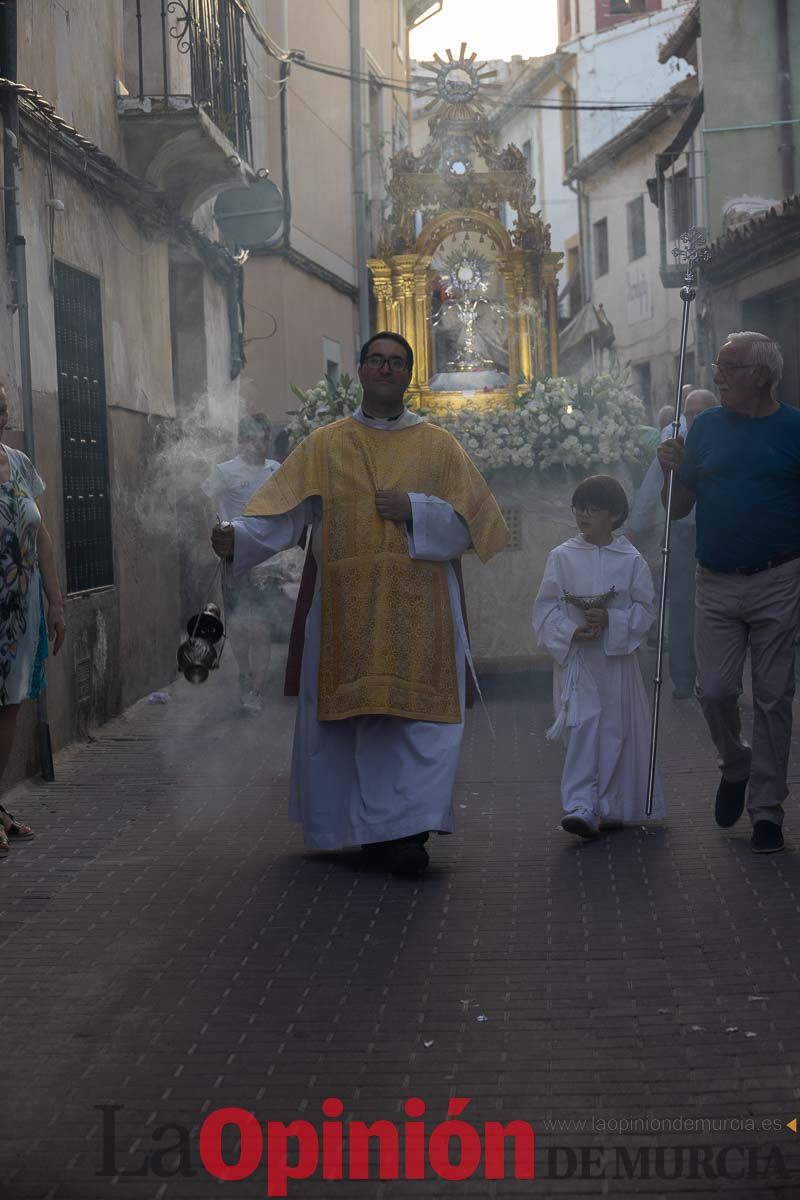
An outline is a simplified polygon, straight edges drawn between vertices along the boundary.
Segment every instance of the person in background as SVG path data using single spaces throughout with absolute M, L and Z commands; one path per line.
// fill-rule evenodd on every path
M 245 572 L 234 580 L 226 570 L 223 579 L 224 616 L 229 639 L 239 670 L 240 700 L 244 714 L 255 715 L 262 710 L 262 694 L 269 668 L 272 639 L 266 612 L 263 582 L 255 571 Z M 239 452 L 235 458 L 216 465 L 201 488 L 212 504 L 217 520 L 232 521 L 240 515 L 251 497 L 278 468 L 280 464 L 270 457 L 271 433 L 269 421 L 264 414 L 256 413 L 241 418 L 239 425 Z
M 669 646 L 669 666 L 675 700 L 688 699 L 694 695 L 696 668 L 694 645 L 694 617 L 696 558 L 695 518 L 693 510 L 682 520 L 674 523 L 670 539 L 670 559 L 667 619 Z M 651 464 L 633 503 L 627 528 L 633 544 L 656 543 L 657 554 L 651 553 L 654 578 L 660 580 L 662 564 L 663 511 L 661 505 L 663 474 L 657 455 Z M 704 389 L 694 389 L 688 393 L 685 402 L 685 426 L 688 432 L 699 413 L 718 405 L 714 393 Z M 669 409 L 669 422 L 665 428 L 670 435 L 673 411 Z
M 792 726 L 792 704 L 795 688 L 794 646 L 800 617 L 800 411 L 779 402 L 775 396 L 783 373 L 783 358 L 777 342 L 762 333 L 746 331 L 729 335 L 713 365 L 721 406 L 698 415 L 684 445 L 682 438 L 667 440 L 658 451 L 664 477 L 662 500 L 666 505 L 669 474 L 674 472 L 671 518 L 680 521 L 696 507 L 697 555 L 695 638 L 698 673 L 697 693 L 718 755 L 722 777 L 716 793 L 715 820 L 722 828 L 734 825 L 747 805 L 752 825 L 751 849 L 756 853 L 774 853 L 785 848 L 782 829 Z M 740 702 L 745 656 L 750 648 L 753 706 L 752 749 L 742 736 Z
M 53 655 L 59 654 L 66 633 L 63 600 L 56 567 L 53 544 L 36 502 L 46 488 L 32 463 L 23 453 L 0 442 L 0 780 L 10 760 L 20 705 L 26 700 L 36 698 L 45 685 L 44 663 L 48 653 L 48 640 L 53 639 Z M 0 854 L 8 854 L 10 842 L 20 842 L 35 836 L 30 826 L 17 822 L 14 816 L 0 804 Z M 0 439 L 7 425 L 9 412 L 4 383 L 0 383 Z M 46 595 L 48 604 L 45 618 L 42 592 Z
M 279 464 L 283 462 L 288 455 L 290 449 L 289 434 L 285 428 L 280 430 L 274 435 L 272 453 L 274 458 Z

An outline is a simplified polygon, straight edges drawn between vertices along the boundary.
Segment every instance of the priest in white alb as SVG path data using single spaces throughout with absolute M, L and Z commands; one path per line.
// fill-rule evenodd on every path
M 430 831 L 453 831 L 452 795 L 464 725 L 465 694 L 471 662 L 463 612 L 459 558 L 472 547 L 483 562 L 503 548 L 509 535 L 499 508 L 479 472 L 453 436 L 407 409 L 404 400 L 413 367 L 413 350 L 399 334 L 379 332 L 362 347 L 359 370 L 364 400 L 354 415 L 312 431 L 253 497 L 241 518 L 212 532 L 212 545 L 237 574 L 295 544 L 310 530 L 310 548 L 290 647 L 286 691 L 299 694 L 290 789 L 290 817 L 301 824 L 308 846 L 329 850 L 362 844 L 399 873 L 418 874 L 429 862 L 424 845 Z M 299 665 L 296 690 L 290 677 Z

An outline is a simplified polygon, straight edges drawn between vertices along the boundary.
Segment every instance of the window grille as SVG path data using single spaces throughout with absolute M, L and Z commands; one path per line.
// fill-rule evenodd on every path
M 170 66 L 171 47 L 175 44 L 178 53 L 190 55 L 192 101 L 207 107 L 210 117 L 248 162 L 252 162 L 252 128 L 246 47 L 246 9 L 241 0 L 156 0 L 135 0 L 138 59 L 138 91 L 140 99 L 145 100 L 145 79 L 150 56 L 156 47 L 161 59 L 161 96 L 165 99 L 171 95 Z M 160 19 L 160 36 L 155 22 Z
M 672 241 L 677 243 L 681 235 L 687 231 L 693 225 L 692 210 L 692 196 L 688 168 L 684 168 L 674 172 L 667 182 L 667 189 L 669 212 L 669 236 Z
M 519 551 L 522 547 L 522 509 L 519 507 L 502 507 L 501 510 L 502 515 L 509 529 L 509 539 L 505 548 L 506 551 Z
M 593 229 L 594 235 L 593 241 L 594 247 L 595 277 L 601 277 L 609 273 L 609 252 L 608 223 L 607 218 L 603 218 L 594 223 Z
M 627 220 L 629 260 L 634 261 L 646 255 L 646 239 L 645 228 L 644 199 L 641 195 L 634 200 L 627 203 Z
M 100 280 L 57 261 L 55 267 L 55 323 L 62 464 L 67 591 L 72 593 L 113 584 L 113 574 L 106 401 L 100 287 Z

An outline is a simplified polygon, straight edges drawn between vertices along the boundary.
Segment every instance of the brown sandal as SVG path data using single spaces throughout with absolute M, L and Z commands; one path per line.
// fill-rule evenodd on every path
M 0 856 L 8 854 L 10 849 L 7 835 L 4 829 L 0 829 Z

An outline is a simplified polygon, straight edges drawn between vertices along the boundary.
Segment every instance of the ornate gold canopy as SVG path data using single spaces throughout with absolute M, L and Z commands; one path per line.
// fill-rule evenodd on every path
M 404 148 L 391 159 L 391 215 L 384 228 L 378 257 L 369 261 L 377 304 L 376 327 L 402 333 L 415 349 L 415 369 L 409 396 L 425 407 L 508 404 L 534 379 L 557 374 L 557 276 L 562 257 L 551 251 L 549 227 L 534 210 L 534 184 L 521 151 L 514 144 L 496 151 L 491 139 L 488 120 L 477 98 L 482 84 L 491 75 L 462 44 L 459 59 L 447 50 L 447 59 L 421 64 L 431 99 L 430 140 L 418 155 Z M 443 341 L 442 318 L 449 312 L 453 319 Z M 454 329 L 461 334 L 461 347 L 453 352 Z M 448 350 L 456 355 L 456 362 L 445 361 Z M 510 232 L 505 218 L 513 214 Z

